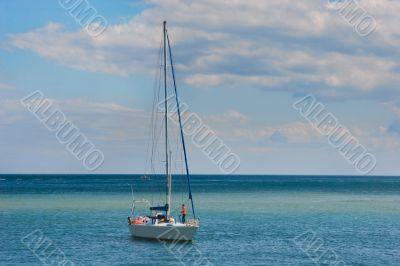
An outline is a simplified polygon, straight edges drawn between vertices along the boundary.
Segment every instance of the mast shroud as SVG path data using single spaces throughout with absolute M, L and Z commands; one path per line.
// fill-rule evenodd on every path
M 188 164 L 187 155 L 184 136 L 181 117 L 180 109 L 179 100 L 176 83 L 174 67 L 173 66 L 173 60 L 170 43 L 168 34 L 167 33 L 167 38 L 169 53 L 171 67 L 173 80 L 175 96 L 177 106 L 178 118 L 179 122 L 181 139 L 183 148 L 185 162 L 186 174 L 188 185 L 189 194 L 189 198 L 191 202 L 192 210 L 194 219 L 196 219 L 195 211 L 194 207 L 193 198 L 191 190 L 190 180 L 190 176 Z

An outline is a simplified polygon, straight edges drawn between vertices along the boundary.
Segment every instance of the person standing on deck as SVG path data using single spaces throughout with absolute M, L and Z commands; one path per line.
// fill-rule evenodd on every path
M 182 223 L 185 223 L 186 213 L 186 209 L 185 204 L 182 204 L 181 214 L 182 216 Z

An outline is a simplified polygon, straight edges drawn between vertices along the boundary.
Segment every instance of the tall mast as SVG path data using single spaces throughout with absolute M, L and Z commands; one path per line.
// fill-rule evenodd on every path
M 163 24 L 164 46 L 164 92 L 165 100 L 164 98 L 165 116 L 165 148 L 166 178 L 166 216 L 169 217 L 170 211 L 170 205 L 169 207 L 170 199 L 170 191 L 169 187 L 170 181 L 169 170 L 168 139 L 168 113 L 167 92 L 167 65 L 166 48 L 167 50 L 166 43 L 166 21 L 164 21 Z

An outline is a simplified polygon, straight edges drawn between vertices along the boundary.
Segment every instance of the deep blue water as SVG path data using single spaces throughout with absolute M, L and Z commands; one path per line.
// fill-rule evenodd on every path
M 136 198 L 146 198 L 156 203 L 164 199 L 164 177 L 154 177 L 150 180 L 141 180 L 139 175 L 0 175 L 0 265 L 42 265 L 41 261 L 55 246 L 63 253 L 68 261 L 78 265 L 178 265 L 182 262 L 191 266 L 195 260 L 204 266 L 206 262 L 215 265 L 332 265 L 341 262 L 337 265 L 400 265 L 400 177 L 394 177 L 242 176 L 221 176 L 205 175 L 192 177 L 192 185 L 197 213 L 201 221 L 201 228 L 192 244 L 159 243 L 155 241 L 136 240 L 130 237 L 126 222 L 131 206 L 131 184 Z M 29 250 L 25 236 L 33 232 L 40 232 L 51 244 L 48 250 L 38 249 Z M 173 182 L 174 197 L 173 206 L 178 206 L 187 199 L 185 177 L 177 176 Z M 302 234 L 315 237 L 301 242 L 302 238 L 295 238 Z M 145 211 L 145 207 L 138 206 L 136 211 Z

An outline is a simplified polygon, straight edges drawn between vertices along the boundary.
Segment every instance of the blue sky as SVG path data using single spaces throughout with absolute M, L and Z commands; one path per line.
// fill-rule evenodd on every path
M 40 90 L 57 105 L 104 154 L 106 159 L 98 173 L 140 173 L 144 172 L 149 118 L 153 98 L 154 78 L 157 67 L 157 54 L 161 39 L 162 21 L 167 20 L 174 53 L 180 97 L 242 160 L 237 174 L 357 174 L 356 170 L 292 107 L 293 102 L 310 93 L 326 106 L 378 160 L 373 174 L 396 175 L 399 171 L 400 148 L 399 47 L 400 42 L 397 16 L 400 10 L 400 3 L 393 1 L 360 0 L 361 7 L 377 21 L 376 30 L 366 37 L 359 36 L 351 25 L 325 1 L 244 1 L 228 2 L 220 0 L 189 1 L 173 0 L 131 1 L 127 0 L 111 1 L 91 0 L 87 2 L 108 21 L 108 28 L 98 37 L 91 37 L 57 1 L 36 0 L 0 1 L 0 147 L 0 173 L 87 173 L 81 162 L 75 159 L 38 120 L 21 105 L 19 99 L 36 90 Z M 219 168 L 189 141 L 190 167 L 193 173 L 220 173 Z

